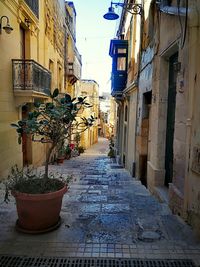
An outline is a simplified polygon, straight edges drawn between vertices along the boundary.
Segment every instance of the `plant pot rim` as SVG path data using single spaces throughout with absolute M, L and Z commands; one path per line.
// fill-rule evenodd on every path
M 68 188 L 66 184 L 63 183 L 63 188 L 62 188 L 59 190 L 51 192 L 40 194 L 35 194 L 25 193 L 13 190 L 11 190 L 11 194 L 19 199 L 24 200 L 28 198 L 30 200 L 40 201 L 41 199 L 46 200 L 50 199 L 55 198 L 59 195 L 63 195 L 67 192 Z

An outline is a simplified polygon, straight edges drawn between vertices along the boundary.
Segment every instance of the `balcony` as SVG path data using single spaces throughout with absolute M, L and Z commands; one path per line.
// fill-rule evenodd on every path
M 73 39 L 75 43 L 76 41 L 76 37 L 75 28 L 74 24 L 73 19 L 68 10 L 67 9 L 66 7 L 66 16 L 65 20 L 68 30 L 71 34 L 71 35 Z M 66 2 L 65 4 L 67 4 Z
M 123 40 L 113 39 L 110 43 L 110 47 L 109 54 L 112 58 L 112 67 L 111 86 L 111 95 L 117 99 L 119 99 L 122 97 L 123 91 L 126 87 L 127 79 L 127 69 L 128 49 L 128 42 L 127 40 Z
M 113 72 L 111 78 L 111 95 L 115 97 L 115 95 L 123 94 L 122 93 L 122 91 L 126 88 L 127 78 L 127 72 L 121 71 L 123 72 L 118 71 L 117 72 Z
M 13 85 L 14 95 L 19 98 L 20 98 L 19 102 L 23 101 L 22 98 L 26 102 L 33 102 L 35 97 L 36 98 L 46 98 L 50 95 L 51 81 L 51 73 L 46 69 L 42 66 L 33 60 L 28 60 L 14 59 L 12 60 L 13 80 Z
M 75 49 L 74 53 L 74 57 L 73 62 L 68 62 L 67 72 L 68 80 L 72 85 L 78 80 L 81 78 L 81 70 L 82 66 L 81 57 L 76 49 Z
M 25 0 L 26 3 L 32 11 L 36 16 L 38 19 L 39 15 L 39 1 L 37 0 Z

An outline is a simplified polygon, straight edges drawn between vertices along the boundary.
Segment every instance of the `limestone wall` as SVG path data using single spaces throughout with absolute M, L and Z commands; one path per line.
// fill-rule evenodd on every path
M 22 146 L 17 144 L 17 135 L 14 129 L 10 127 L 10 123 L 15 122 L 21 118 L 22 114 L 22 106 L 28 102 L 33 102 L 35 97 L 28 98 L 24 95 L 21 97 L 16 97 L 13 92 L 12 69 L 12 59 L 19 59 L 22 57 L 21 52 L 20 26 L 25 30 L 25 58 L 34 60 L 45 68 L 50 70 L 52 74 L 52 90 L 57 87 L 63 92 L 65 91 L 64 84 L 64 32 L 63 28 L 65 13 L 64 1 L 39 1 L 39 18 L 34 14 L 24 1 L 13 1 L 7 0 L 0 2 L 0 16 L 6 15 L 9 19 L 13 30 L 11 34 L 6 34 L 4 30 L 0 36 L 1 49 L 0 52 L 0 114 L 0 145 L 1 149 L 0 172 L 0 180 L 4 177 L 11 167 L 15 164 L 22 166 L 23 162 L 22 151 Z M 29 150 L 31 154 L 29 163 L 35 165 L 43 164 L 46 156 L 46 146 L 41 144 L 30 143 Z M 28 18 L 29 24 L 26 23 Z
M 187 122 L 187 143 L 188 141 L 187 149 L 188 149 L 186 174 L 185 187 L 185 203 L 184 201 L 186 216 L 189 222 L 193 225 L 200 236 L 200 232 L 199 228 L 200 222 L 200 160 L 199 162 L 200 156 L 200 107 L 199 103 L 200 95 L 199 89 L 200 83 L 199 77 L 200 69 L 199 50 L 200 40 L 199 21 L 200 11 L 200 6 L 199 1 L 191 1 L 190 5 L 192 16 L 190 16 L 189 25 L 190 26 L 189 31 L 190 40 L 188 49 L 189 53 L 189 62 L 190 70 L 188 74 L 188 85 L 187 100 L 189 103 Z

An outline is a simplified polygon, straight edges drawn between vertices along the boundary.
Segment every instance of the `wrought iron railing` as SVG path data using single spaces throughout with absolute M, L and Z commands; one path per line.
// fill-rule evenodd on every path
M 25 0 L 26 3 L 37 17 L 39 17 L 39 0 Z
M 42 66 L 33 60 L 12 59 L 13 77 L 13 89 L 16 90 L 29 90 L 36 91 L 47 94 L 48 95 L 50 94 L 51 84 L 51 73 L 46 69 Z

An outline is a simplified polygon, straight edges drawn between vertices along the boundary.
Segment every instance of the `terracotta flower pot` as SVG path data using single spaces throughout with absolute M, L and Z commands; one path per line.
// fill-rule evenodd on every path
M 18 230 L 27 233 L 37 233 L 46 232 L 56 229 L 60 224 L 60 216 L 59 216 L 61 208 L 63 195 L 67 192 L 67 187 L 65 184 L 62 189 L 54 192 L 42 194 L 30 194 L 12 191 L 12 195 L 16 198 L 16 204 L 17 208 L 18 218 L 16 225 Z
M 64 162 L 64 157 L 61 157 L 57 158 L 57 163 L 59 164 Z

